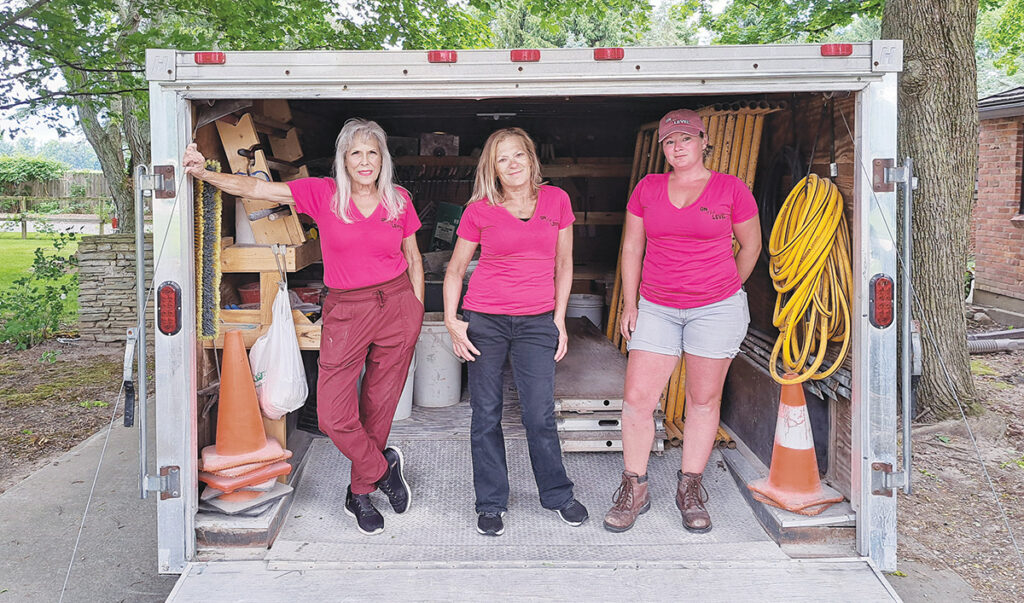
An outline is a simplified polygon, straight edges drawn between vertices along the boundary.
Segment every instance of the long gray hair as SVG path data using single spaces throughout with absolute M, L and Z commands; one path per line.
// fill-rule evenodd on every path
M 394 181 L 393 161 L 388 150 L 385 131 L 376 122 L 360 118 L 350 118 L 345 123 L 336 140 L 336 152 L 334 168 L 337 193 L 331 210 L 345 223 L 353 223 L 349 213 L 352 204 L 351 199 L 352 188 L 345 162 L 345 157 L 355 141 L 364 140 L 376 142 L 381 158 L 381 169 L 376 183 L 389 221 L 397 219 L 401 214 L 405 206 L 406 200 L 397 190 Z

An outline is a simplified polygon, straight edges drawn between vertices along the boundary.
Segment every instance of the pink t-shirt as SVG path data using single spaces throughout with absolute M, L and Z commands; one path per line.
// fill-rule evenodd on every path
M 514 216 L 504 207 L 491 205 L 486 199 L 469 204 L 464 211 L 457 231 L 458 237 L 480 244 L 481 252 L 477 268 L 471 275 L 467 293 L 463 301 L 463 308 L 482 313 L 512 315 L 535 315 L 553 310 L 555 303 L 554 274 L 558 232 L 570 227 L 575 220 L 568 194 L 560 188 L 545 185 L 540 188 L 534 215 L 526 222 Z
M 324 266 L 324 282 L 328 287 L 340 289 L 353 289 L 366 287 L 391 280 L 407 270 L 408 264 L 401 249 L 402 240 L 416 232 L 421 225 L 406 190 L 399 187 L 398 191 L 406 202 L 403 212 L 396 220 L 388 221 L 385 208 L 380 204 L 369 217 L 364 217 L 353 205 L 349 210 L 354 222 L 347 224 L 335 215 L 331 207 L 336 189 L 335 181 L 330 178 L 305 178 L 287 182 L 295 202 L 297 211 L 312 216 L 318 225 Z
M 642 179 L 635 188 L 627 204 L 627 210 L 642 219 L 647 240 L 639 294 L 649 301 L 674 308 L 694 308 L 720 301 L 736 293 L 742 285 L 732 251 L 732 226 L 757 216 L 757 204 L 747 186 L 735 176 L 712 172 L 704 190 L 695 202 L 680 209 L 671 204 L 668 194 L 668 174 L 651 174 Z

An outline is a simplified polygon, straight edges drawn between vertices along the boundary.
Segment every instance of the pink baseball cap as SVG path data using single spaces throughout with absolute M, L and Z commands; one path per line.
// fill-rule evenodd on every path
M 673 133 L 680 132 L 695 136 L 699 134 L 706 136 L 706 131 L 702 119 L 697 112 L 689 109 L 679 109 L 668 112 L 662 119 L 659 124 L 659 143 Z

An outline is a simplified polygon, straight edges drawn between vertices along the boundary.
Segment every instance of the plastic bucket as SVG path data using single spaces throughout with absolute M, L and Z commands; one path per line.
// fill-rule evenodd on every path
M 600 327 L 601 325 L 604 312 L 604 301 L 602 295 L 590 294 L 571 294 L 568 301 L 566 315 L 568 317 L 585 317 L 596 326 Z
M 412 409 L 414 386 L 414 374 L 416 367 L 417 361 L 415 353 L 414 353 L 400 398 L 393 420 L 396 421 L 410 418 Z
M 413 396 L 413 403 L 422 407 L 443 407 L 453 405 L 461 400 L 461 367 L 460 362 L 453 352 L 451 339 L 443 322 L 443 312 L 430 312 L 425 314 L 415 353 L 417 361 L 414 373 Z

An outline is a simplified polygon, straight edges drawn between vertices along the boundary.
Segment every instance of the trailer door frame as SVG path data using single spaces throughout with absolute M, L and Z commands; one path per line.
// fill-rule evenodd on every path
M 197 393 L 194 254 L 193 245 L 193 210 L 191 180 L 183 176 L 180 166 L 192 120 L 190 104 L 174 90 L 164 89 L 158 80 L 150 83 L 150 112 L 153 165 L 175 165 L 175 197 L 171 199 L 152 198 L 154 284 L 173 281 L 180 287 L 182 300 L 181 327 L 175 335 L 165 335 L 154 329 L 156 408 L 156 467 L 175 466 L 180 468 L 181 494 L 178 498 L 157 499 L 157 518 L 158 567 L 160 573 L 182 573 L 196 554 L 195 521 L 198 491 L 196 460 L 197 456 Z

